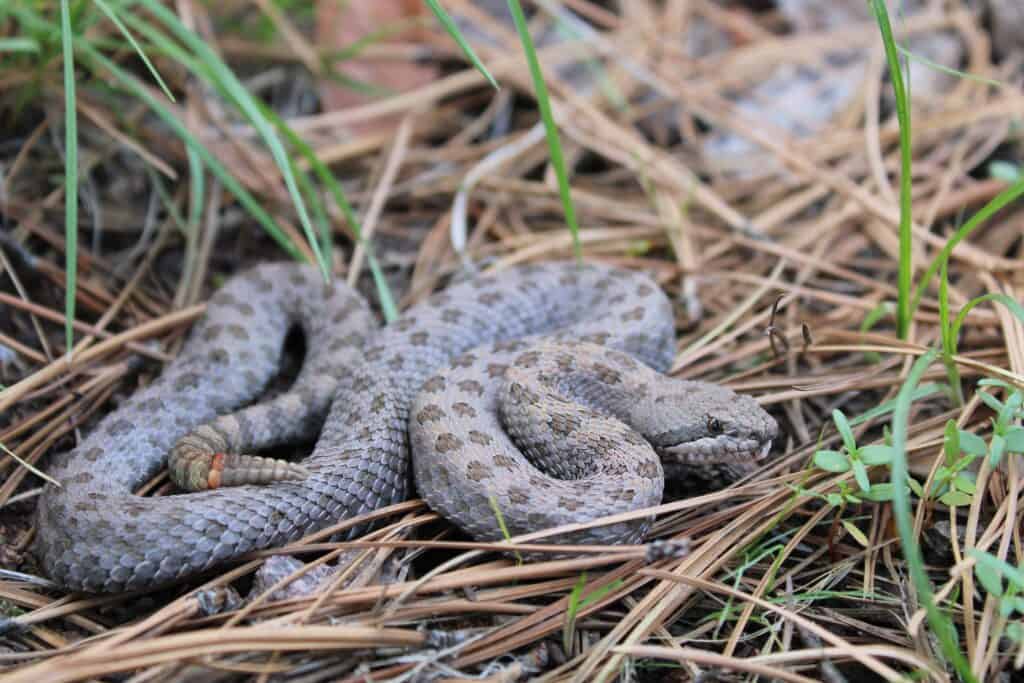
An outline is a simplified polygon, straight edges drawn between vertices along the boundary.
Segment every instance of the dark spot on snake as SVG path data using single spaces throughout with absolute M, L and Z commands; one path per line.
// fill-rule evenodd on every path
M 516 463 L 516 459 L 504 454 L 500 453 L 493 456 L 493 461 L 496 466 L 501 468 L 511 470 L 515 468 Z
M 559 507 L 571 511 L 575 511 L 583 506 L 583 502 L 566 496 L 559 496 L 558 503 Z
M 242 340 L 249 340 L 250 336 L 247 330 L 243 326 L 236 324 L 231 324 L 226 327 L 226 329 L 235 339 Z
M 595 363 L 592 367 L 599 380 L 606 384 L 612 385 L 622 383 L 622 377 L 620 372 L 606 365 L 599 363 Z
M 439 420 L 446 416 L 445 412 L 440 406 L 433 404 L 429 404 L 425 406 L 417 413 L 416 418 L 417 422 L 421 425 L 427 422 Z
M 125 420 L 119 420 L 107 426 L 106 433 L 111 436 L 114 437 L 130 432 L 133 428 L 132 422 Z
M 580 337 L 580 341 L 588 342 L 600 345 L 604 345 L 611 336 L 608 332 L 597 332 Z
M 466 476 L 473 481 L 478 482 L 492 476 L 491 470 L 483 463 L 474 459 L 473 461 L 469 462 L 466 468 Z
M 478 297 L 478 301 L 482 304 L 490 306 L 495 304 L 503 300 L 503 295 L 499 292 L 487 292 L 482 294 Z
M 219 347 L 210 350 L 208 354 L 208 360 L 213 363 L 219 365 L 223 365 L 228 363 L 230 359 L 229 353 L 224 349 Z
M 204 330 L 202 334 L 202 338 L 206 341 L 212 341 L 218 338 L 223 330 L 223 325 L 210 325 Z
M 415 346 L 425 346 L 429 339 L 429 333 L 424 331 L 413 333 L 410 337 L 410 343 Z
M 470 353 L 465 353 L 455 358 L 452 362 L 452 367 L 458 367 L 467 368 L 471 366 L 476 362 L 477 358 L 476 356 Z
M 447 309 L 442 312 L 441 317 L 442 321 L 448 323 L 457 323 L 462 317 L 462 312 L 454 309 Z
M 626 294 L 618 294 L 613 296 L 608 299 L 608 303 L 614 306 L 618 306 L 626 301 Z
M 605 290 L 609 288 L 614 283 L 611 279 L 607 277 L 602 278 L 595 282 L 595 288 L 599 290 Z
M 464 445 L 458 437 L 451 433 L 444 433 L 439 435 L 438 434 L 435 444 L 435 450 L 440 453 L 447 453 L 459 449 Z
M 307 284 L 307 280 L 304 271 L 298 270 L 293 270 L 289 277 L 289 281 L 293 284 L 300 286 Z
M 397 354 L 388 361 L 388 366 L 391 370 L 396 371 L 400 370 L 404 365 L 404 358 L 401 354 Z
M 475 430 L 471 430 L 468 434 L 469 441 L 479 445 L 490 445 L 493 441 L 492 437 L 485 433 Z
M 428 299 L 428 303 L 433 307 L 438 308 L 446 305 L 452 302 L 451 296 L 446 293 L 441 292 L 433 295 Z
M 559 278 L 559 284 L 566 286 L 573 286 L 578 285 L 579 281 L 578 275 L 570 273 L 563 275 Z
M 238 301 L 235 305 L 236 310 L 241 314 L 245 316 L 251 316 L 256 312 L 253 306 L 247 302 L 243 301 Z
M 504 377 L 508 369 L 508 365 L 492 363 L 489 363 L 487 369 L 488 377 L 495 378 Z
M 477 415 L 476 411 L 470 404 L 463 402 L 458 402 L 452 405 L 452 410 L 461 417 L 473 418 Z
M 402 332 L 407 331 L 412 328 L 416 325 L 416 319 L 413 317 L 406 317 L 399 320 L 394 323 L 394 327 L 397 331 Z
M 78 484 L 85 484 L 91 482 L 94 478 L 92 474 L 84 471 L 66 481 Z
M 621 319 L 624 321 L 628 321 L 633 320 L 638 321 L 642 320 L 644 316 L 645 310 L 641 305 L 636 308 L 621 315 Z
M 647 460 L 637 464 L 636 473 L 640 476 L 647 479 L 658 479 L 661 475 L 661 470 L 655 462 Z
M 446 381 L 444 377 L 440 375 L 435 375 L 426 381 L 422 386 L 422 391 L 433 393 L 437 393 L 443 391 L 446 387 Z
M 505 352 L 513 352 L 523 348 L 527 345 L 520 340 L 501 340 L 494 343 L 492 347 L 492 352 L 496 353 Z
M 386 396 L 383 394 L 376 394 L 373 399 L 370 406 L 370 410 L 375 414 L 380 413 L 384 408 L 386 404 Z
M 548 417 L 548 425 L 553 432 L 562 436 L 566 436 L 578 430 L 582 424 L 581 418 L 577 415 L 570 413 L 551 413 Z
M 82 457 L 86 460 L 90 462 L 96 462 L 103 454 L 103 449 L 98 447 L 94 447 L 83 453 Z
M 459 381 L 457 385 L 460 390 L 466 393 L 474 394 L 478 396 L 482 396 L 484 389 L 483 385 L 474 380 L 468 379 Z
M 256 373 L 251 370 L 245 370 L 243 374 L 245 378 L 246 383 L 250 386 L 258 386 L 261 384 L 260 379 Z
M 536 351 L 531 351 L 519 355 L 514 361 L 514 366 L 521 368 L 530 368 L 535 367 L 540 358 L 540 353 Z
M 382 345 L 365 350 L 364 355 L 366 360 L 373 362 L 380 360 L 383 356 L 385 349 Z
M 519 505 L 525 504 L 530 500 L 529 492 L 515 486 L 508 488 L 508 498 L 511 503 Z
M 636 295 L 640 297 L 646 297 L 650 295 L 654 292 L 654 288 L 647 284 L 641 283 L 636 290 Z

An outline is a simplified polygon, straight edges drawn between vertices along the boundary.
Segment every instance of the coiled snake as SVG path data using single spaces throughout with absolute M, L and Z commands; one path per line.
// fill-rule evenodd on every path
M 743 465 L 765 454 L 777 425 L 753 400 L 715 385 L 667 379 L 663 374 L 675 352 L 671 306 L 662 291 L 643 274 L 604 266 L 552 263 L 517 267 L 456 285 L 434 295 L 379 331 L 363 299 L 339 282 L 326 287 L 314 268 L 292 264 L 263 264 L 231 279 L 211 299 L 180 355 L 148 386 L 132 395 L 50 470 L 63 487 L 47 485 L 38 505 L 38 531 L 34 550 L 48 576 L 70 589 L 107 592 L 162 585 L 261 549 L 280 546 L 337 522 L 408 498 L 410 426 L 417 488 L 430 505 L 478 538 L 499 537 L 492 499 L 513 534 L 659 503 L 663 484 L 658 456 L 704 467 L 719 463 Z M 256 397 L 276 372 L 286 332 L 296 323 L 304 329 L 308 352 L 301 372 L 288 392 L 225 416 Z M 295 467 L 258 459 L 238 463 L 217 453 L 313 439 L 319 433 L 313 453 Z M 177 495 L 141 498 L 132 492 L 160 471 L 176 443 L 175 479 L 222 487 Z M 598 528 L 583 541 L 637 540 L 647 523 Z M 502 428 L 515 435 L 522 453 Z M 225 485 L 270 480 L 262 485 Z

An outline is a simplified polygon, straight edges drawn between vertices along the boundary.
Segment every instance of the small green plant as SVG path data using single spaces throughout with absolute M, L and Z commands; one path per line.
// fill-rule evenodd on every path
M 993 433 L 988 449 L 989 463 L 993 468 L 997 466 L 1007 452 L 1024 453 L 1024 427 L 1015 424 L 1023 415 L 1024 394 L 1004 383 L 997 380 L 986 379 L 979 382 L 979 386 L 999 386 L 1011 392 L 1004 403 L 988 392 L 979 391 L 978 397 L 997 414 L 992 419 Z
M 944 457 L 944 464 L 938 468 L 929 491 L 929 497 L 937 497 L 940 502 L 948 506 L 966 505 L 970 503 L 976 490 L 976 484 L 973 473 L 969 469 L 976 458 L 985 455 L 987 447 L 983 439 L 972 433 L 957 429 L 955 421 L 949 420 L 946 424 L 943 449 Z
M 876 501 L 891 500 L 891 489 L 884 484 L 872 484 L 868 475 L 867 467 L 890 464 L 893 458 L 892 445 L 884 444 L 877 444 L 862 446 L 857 445 L 850 423 L 842 411 L 835 409 L 832 413 L 833 421 L 842 438 L 843 447 L 840 451 L 824 449 L 815 452 L 813 462 L 819 468 L 830 472 L 841 473 L 852 471 L 861 493 L 860 497 L 852 496 L 848 486 L 843 490 L 844 482 L 840 482 L 840 492 L 836 494 L 826 494 L 826 498 L 833 506 L 843 502 L 861 502 L 861 498 Z M 834 503 L 827 498 L 831 495 L 837 495 L 841 498 Z
M 584 598 L 583 593 L 586 586 L 586 571 L 579 577 L 568 597 L 568 604 L 566 612 L 566 620 L 563 630 L 563 647 L 566 654 L 571 656 L 577 618 L 579 611 L 591 604 L 600 600 L 612 591 L 620 587 L 623 583 L 620 578 L 596 589 Z
M 1004 635 L 1019 645 L 1024 645 L 1024 570 L 1020 567 L 1015 567 L 992 555 L 972 548 L 967 553 L 976 560 L 974 571 L 978 581 L 990 596 L 998 600 L 998 611 L 1001 618 L 995 625 L 996 632 L 992 639 L 997 640 Z
M 503 515 L 496 496 L 492 495 L 489 498 L 489 502 L 498 523 L 503 536 L 506 541 L 510 542 L 512 538 Z M 514 552 L 517 561 L 517 565 L 522 565 L 523 559 L 519 551 Z

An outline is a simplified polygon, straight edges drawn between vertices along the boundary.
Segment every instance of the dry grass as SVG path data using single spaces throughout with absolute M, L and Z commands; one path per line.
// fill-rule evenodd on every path
M 351 567 L 328 591 L 287 601 L 259 599 L 238 610 L 204 617 L 191 585 L 144 596 L 70 596 L 27 575 L 0 575 L 0 600 L 10 617 L 0 643 L 6 681 L 104 679 L 124 671 L 135 681 L 288 677 L 292 680 L 513 680 L 539 668 L 541 681 L 696 680 L 716 672 L 743 680 L 951 680 L 911 587 L 888 503 L 827 505 L 815 496 L 854 486 L 852 474 L 830 474 L 809 465 L 815 450 L 840 444 L 829 414 L 838 407 L 851 418 L 894 398 L 913 360 L 939 341 L 937 288 L 927 290 L 907 343 L 896 338 L 891 314 L 864 333 L 865 317 L 896 294 L 898 129 L 884 95 L 877 25 L 865 23 L 830 31 L 780 33 L 778 15 L 726 10 L 708 0 L 627 3 L 620 17 L 583 0 L 569 2 L 604 33 L 540 49 L 568 159 L 585 257 L 649 271 L 681 305 L 677 376 L 717 380 L 753 394 L 777 416 L 785 435 L 772 464 L 734 487 L 636 513 L 660 515 L 652 538 L 691 539 L 687 557 L 649 561 L 645 547 L 582 548 L 578 557 L 519 565 L 489 545 L 464 542 L 418 500 L 378 511 L 379 528 L 355 543 L 327 543 L 332 529 L 275 552 L 325 562 L 348 550 Z M 43 78 L 40 98 L 0 148 L 0 350 L 6 387 L 0 393 L 0 443 L 41 469 L 120 395 L 174 354 L 218 275 L 279 253 L 216 187 L 206 196 L 200 236 L 190 241 L 148 209 L 140 160 L 169 187 L 169 202 L 188 213 L 188 167 L 180 145 L 142 125 L 125 134 L 124 121 L 144 121 L 144 107 L 79 88 L 85 183 L 76 349 L 69 363 L 62 347 L 62 185 L 46 180 L 59 166 L 59 68 Z M 517 145 L 538 120 L 515 32 L 464 3 L 444 3 L 487 28 L 499 43 L 473 45 L 505 90 L 495 95 L 478 72 L 462 67 L 421 88 L 361 106 L 320 114 L 297 114 L 289 78 L 317 60 L 317 50 L 281 12 L 269 13 L 282 39 L 272 45 L 212 32 L 204 4 L 183 2 L 199 31 L 287 110 L 289 123 L 346 182 L 400 307 L 419 301 L 463 267 L 449 236 L 453 221 L 470 225 L 464 257 L 487 268 L 572 254 L 543 138 Z M 1019 90 L 963 79 L 913 109 L 915 264 L 927 264 L 959 221 L 1006 187 L 979 171 L 994 154 L 1017 154 L 1014 129 L 1024 105 Z M 1014 454 L 994 470 L 982 463 L 969 506 L 918 505 L 915 519 L 940 604 L 958 625 L 960 647 L 980 681 L 1023 663 L 1024 645 L 992 637 L 1006 623 L 995 600 L 978 587 L 965 548 L 979 548 L 1020 567 L 1022 560 L 1022 462 Z M 995 377 L 1024 388 L 1024 328 L 1006 309 L 980 306 L 967 317 L 956 359 L 969 400 L 959 408 L 940 392 L 913 404 L 907 450 L 921 483 L 941 465 L 945 422 L 986 435 L 990 410 L 974 395 L 977 378 Z M 743 113 L 725 97 L 787 64 L 827 70 L 826 56 L 838 45 L 876 50 L 848 106 L 812 137 L 801 139 Z M 300 243 L 280 177 L 259 142 L 177 69 L 161 70 L 180 100 L 170 106 Z M 999 291 L 1021 301 L 1024 281 L 1019 209 L 1011 207 L 953 252 L 950 299 L 954 312 L 977 295 Z M 41 480 L 12 458 L 0 454 L 0 563 L 30 572 L 31 513 Z M 1013 82 L 1017 62 L 989 63 L 986 35 L 973 15 L 934 11 L 897 23 L 902 38 L 943 29 L 962 41 L 965 72 Z M 737 170 L 699 153 L 707 124 L 757 144 L 756 160 Z M 696 59 L 662 38 L 697 20 L 730 36 L 731 48 Z M 618 109 L 598 91 L 586 96 L 560 76 L 559 65 L 593 58 L 604 82 L 632 106 Z M 388 61 L 422 54 L 460 60 L 448 37 L 437 31 L 418 44 L 375 44 L 367 54 Z M 372 282 L 340 216 L 336 216 L 336 272 L 365 287 Z M 453 199 L 466 177 L 493 153 L 503 161 L 478 173 L 463 216 L 452 216 Z M 202 584 L 210 588 L 246 580 L 267 552 Z M 859 444 L 879 441 L 888 412 L 855 426 Z M 581 574 L 586 580 L 573 632 L 565 633 L 568 607 Z M 390 126 L 349 138 L 346 128 L 387 117 Z M 27 75 L 0 68 L 0 89 L 24 86 Z M 541 548 L 555 530 L 520 539 Z M 923 381 L 943 382 L 947 374 L 937 363 Z M 385 581 L 384 565 L 398 566 L 399 581 Z M 166 491 L 163 477 L 145 490 Z

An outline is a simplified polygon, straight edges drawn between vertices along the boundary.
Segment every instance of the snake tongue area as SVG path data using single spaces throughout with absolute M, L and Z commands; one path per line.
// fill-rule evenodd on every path
M 72 452 L 56 457 L 49 471 L 63 486 L 47 486 L 39 500 L 35 551 L 46 574 L 69 589 L 104 592 L 146 588 L 172 582 L 238 559 L 255 550 L 279 546 L 341 521 L 407 498 L 410 408 L 417 388 L 424 392 L 412 413 L 412 422 L 430 422 L 441 415 L 482 413 L 483 386 L 502 377 L 540 334 L 619 347 L 659 371 L 665 371 L 674 353 L 674 326 L 669 302 L 655 283 L 642 274 L 596 265 L 549 263 L 517 267 L 453 286 L 414 307 L 378 333 L 365 301 L 340 282 L 326 287 L 314 268 L 292 264 L 264 264 L 230 279 L 212 299 L 180 355 L 152 382 L 104 418 Z M 302 481 L 279 481 L 161 497 L 139 497 L 133 492 L 161 470 L 172 447 L 182 437 L 209 422 L 231 443 L 280 443 L 320 430 L 313 453 L 301 463 L 312 474 Z M 426 445 L 433 451 L 426 468 L 417 456 L 416 479 L 422 495 L 466 529 L 484 520 L 494 527 L 488 491 L 496 492 L 500 505 L 526 505 L 546 484 L 534 485 L 530 475 L 517 479 L 496 447 L 501 425 L 478 426 L 460 436 L 444 431 Z M 249 406 L 276 372 L 286 332 L 298 323 L 307 335 L 307 359 L 287 398 Z M 534 507 L 525 522 L 535 528 L 563 518 Z M 570 513 L 582 505 L 581 495 L 569 493 L 552 501 Z M 471 349 L 483 345 L 498 355 L 483 364 Z M 433 374 L 451 363 L 464 372 L 456 377 Z M 636 492 L 621 491 L 621 504 L 626 507 Z M 489 443 L 491 450 L 466 448 Z

